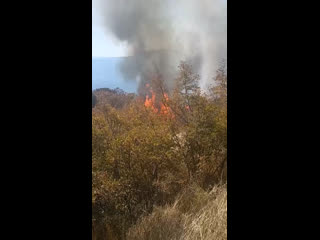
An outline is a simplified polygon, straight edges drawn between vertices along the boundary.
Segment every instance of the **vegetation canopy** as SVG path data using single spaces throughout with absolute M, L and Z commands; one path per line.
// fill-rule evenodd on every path
M 119 89 L 98 89 L 93 92 L 92 105 L 92 179 L 93 239 L 226 239 L 226 208 L 227 146 L 227 77 L 225 67 L 222 66 L 212 80 L 212 85 L 205 93 L 199 89 L 199 75 L 193 72 L 191 66 L 185 62 L 181 62 L 178 76 L 175 80 L 175 87 L 169 91 L 160 73 L 155 74 L 145 86 L 144 95 L 128 94 Z M 205 238 L 199 238 L 199 228 L 205 234 Z M 212 218 L 212 224 L 205 223 L 207 218 Z M 152 230 L 145 225 L 155 226 Z M 160 224 L 162 228 L 155 230 Z

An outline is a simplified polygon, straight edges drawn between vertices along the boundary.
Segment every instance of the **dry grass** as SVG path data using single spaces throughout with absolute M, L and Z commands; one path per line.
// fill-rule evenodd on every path
M 140 219 L 140 220 L 135 226 L 131 227 L 127 235 L 127 240 L 210 240 L 227 240 L 227 185 L 221 185 L 215 187 L 208 193 L 197 187 L 189 187 L 178 197 L 174 205 L 165 207 L 157 208 L 151 214 Z
M 217 187 L 213 188 L 208 197 L 209 199 L 206 204 L 199 212 L 194 214 L 186 215 L 184 219 L 184 230 L 182 235 L 179 239 L 190 240 L 227 240 L 227 191 L 226 186 L 222 187 Z
M 133 227 L 129 231 L 127 235 L 127 239 L 134 240 L 155 240 L 174 239 L 178 239 L 179 236 L 181 236 L 183 229 L 183 224 L 180 212 L 175 208 L 166 207 L 168 208 L 158 208 L 154 210 L 152 214 L 146 217 L 142 218 L 140 222 L 139 222 Z

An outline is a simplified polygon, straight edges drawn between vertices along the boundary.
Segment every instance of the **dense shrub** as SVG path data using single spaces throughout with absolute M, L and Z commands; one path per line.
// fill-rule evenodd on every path
M 187 221 L 186 215 L 194 216 L 212 201 L 214 193 L 207 193 L 214 186 L 221 181 L 226 181 L 227 149 L 226 76 L 223 71 L 218 72 L 216 79 L 217 84 L 205 93 L 200 91 L 198 84 L 199 76 L 193 73 L 190 66 L 184 62 L 180 66 L 180 74 L 176 80 L 176 88 L 168 92 L 163 80 L 160 75 L 151 80 L 152 94 L 156 94 L 155 102 L 144 104 L 144 97 L 127 94 L 120 90 L 101 89 L 94 92 L 97 97 L 97 103 L 92 112 L 92 156 L 93 194 L 92 205 L 95 228 L 100 234 L 95 233 L 96 239 L 109 234 L 114 239 L 125 239 L 126 234 L 130 228 L 130 232 L 129 236 L 133 239 L 139 239 L 144 233 L 146 238 L 140 239 L 175 239 L 186 233 L 186 226 L 192 224 Z M 135 229 L 131 228 L 134 224 L 147 225 L 157 224 L 168 230 Z M 194 236 L 198 233 L 194 231 L 188 234 Z

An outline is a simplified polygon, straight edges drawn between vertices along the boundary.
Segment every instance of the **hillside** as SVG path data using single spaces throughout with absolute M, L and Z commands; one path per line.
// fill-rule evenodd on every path
M 127 240 L 174 240 L 208 239 L 226 240 L 227 194 L 226 196 L 227 164 L 227 76 L 222 67 L 214 78 L 217 84 L 204 93 L 199 90 L 199 77 L 185 61 L 179 65 L 179 74 L 175 82 L 176 88 L 171 92 L 165 92 L 166 86 L 160 77 L 153 79 L 146 89 L 149 93 L 145 95 L 129 94 L 119 89 L 98 89 L 93 92 L 95 99 L 92 110 L 92 239 L 97 240 L 104 239 Z

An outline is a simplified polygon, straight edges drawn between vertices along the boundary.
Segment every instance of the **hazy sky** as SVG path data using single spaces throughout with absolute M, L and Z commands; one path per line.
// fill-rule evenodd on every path
M 102 22 L 103 20 L 101 15 L 97 8 L 97 2 L 98 1 L 94 0 L 92 2 L 92 56 L 95 57 L 117 57 L 126 56 L 126 49 L 124 45 L 119 43 L 118 41 L 113 38 L 111 34 L 107 32 L 106 28 L 103 28 Z
M 99 11 L 98 0 L 93 0 L 92 3 L 92 57 L 118 57 L 127 56 L 127 50 L 125 45 L 113 38 L 112 34 L 107 32 L 107 29 L 103 25 L 103 18 L 101 15 L 101 11 Z M 227 4 L 227 0 L 220 0 L 226 4 Z

